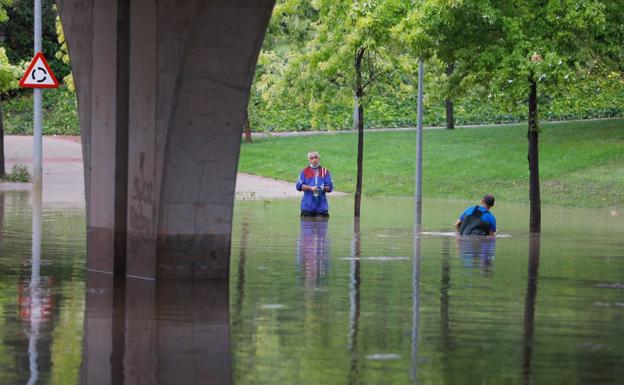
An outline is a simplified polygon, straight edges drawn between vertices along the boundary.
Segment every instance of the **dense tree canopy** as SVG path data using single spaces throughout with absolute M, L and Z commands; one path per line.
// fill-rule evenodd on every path
M 1 0 L 8 4 L 6 11 L 8 18 L 3 26 L 5 39 L 3 46 L 6 47 L 8 56 L 10 61 L 15 64 L 25 61 L 30 61 L 33 56 L 33 48 L 34 44 L 33 31 L 34 10 L 32 1 L 16 0 Z M 42 44 L 43 52 L 53 71 L 57 77 L 61 78 L 67 75 L 70 70 L 69 66 L 61 61 L 56 59 L 54 55 L 58 49 L 55 22 L 57 14 L 53 0 L 42 0 Z
M 291 126 L 286 128 L 351 126 L 352 84 L 353 74 L 340 69 L 352 70 L 353 55 L 344 55 L 363 36 L 379 48 L 374 57 L 376 67 L 387 76 L 366 95 L 375 120 L 370 125 L 384 124 L 380 120 L 392 119 L 400 125 L 413 124 L 415 64 L 421 50 L 426 59 L 425 123 L 439 123 L 444 97 L 457 98 L 458 123 L 510 121 L 526 118 L 526 76 L 533 70 L 540 85 L 540 103 L 549 118 L 620 115 L 622 95 L 614 87 L 622 89 L 622 61 L 623 12 L 616 1 L 547 1 L 501 2 L 457 0 L 323 2 L 319 1 L 282 0 L 277 3 L 262 53 L 252 96 L 252 121 L 266 123 L 266 108 L 282 111 L 278 124 Z M 562 106 L 578 105 L 577 113 L 561 111 Z M 298 121 L 281 120 L 284 115 L 298 115 Z M 541 56 L 541 61 L 528 60 L 535 52 Z M 608 92 L 612 102 L 602 96 Z

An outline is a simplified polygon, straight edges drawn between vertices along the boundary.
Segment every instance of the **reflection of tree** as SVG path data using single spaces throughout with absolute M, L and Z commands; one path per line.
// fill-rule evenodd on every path
M 526 385 L 531 383 L 531 365 L 533 349 L 534 326 L 535 310 L 535 304 L 537 292 L 538 274 L 540 251 L 540 233 L 531 233 L 529 240 L 528 275 L 528 280 L 525 300 L 524 323 L 523 354 L 523 383 Z
M 248 245 L 250 232 L 250 218 L 248 215 L 242 218 L 241 229 L 241 237 L 239 243 L 239 254 L 235 300 L 232 317 L 232 331 L 234 351 L 239 346 L 246 346 L 251 360 L 255 359 L 257 352 L 257 346 L 254 342 L 251 336 L 246 336 L 243 317 L 243 306 L 245 302 L 246 294 L 245 288 L 246 282 L 247 257 L 249 250 L 253 252 L 253 248 L 248 249 Z M 240 377 L 240 370 L 234 370 L 234 375 Z M 239 382 L 238 377 L 234 381 L 235 383 Z M 234 365 L 237 365 L 235 360 Z
M 247 246 L 249 234 L 249 218 L 244 218 L 241 227 L 241 236 L 239 248 L 238 275 L 235 309 L 233 317 L 233 325 L 240 325 L 242 321 L 241 319 L 242 313 L 242 307 L 245 295 L 245 271 L 247 255 Z
M 417 213 L 416 224 L 414 228 L 414 252 L 413 259 L 412 282 L 413 307 L 412 330 L 412 380 L 414 384 L 418 383 L 417 376 L 418 346 L 419 339 L 420 301 L 420 264 L 422 248 L 421 241 L 421 225 L 419 222 Z
M 4 228 L 4 221 L 5 201 L 5 197 L 4 192 L 0 191 L 0 242 L 2 239 L 2 235 Z
M 440 284 L 440 322 L 442 339 L 444 347 L 447 351 L 453 348 L 453 343 L 451 333 L 449 311 L 449 305 L 450 299 L 449 292 L 451 283 L 450 272 L 450 239 L 446 236 L 443 240 L 442 249 L 441 277 Z
M 354 217 L 354 233 L 352 243 L 352 254 L 350 272 L 350 288 L 349 292 L 350 304 L 348 346 L 351 356 L 351 362 L 349 374 L 349 385 L 359 383 L 357 352 L 357 340 L 359 328 L 360 308 L 360 283 L 361 285 L 360 270 L 361 242 L 360 233 L 360 217 Z

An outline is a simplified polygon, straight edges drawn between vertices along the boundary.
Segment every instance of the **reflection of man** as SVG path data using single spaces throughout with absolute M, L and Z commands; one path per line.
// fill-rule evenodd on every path
M 487 271 L 491 266 L 495 255 L 496 241 L 496 237 L 457 237 L 460 258 L 463 260 L 466 267 L 480 267 Z
M 460 216 L 454 225 L 461 235 L 495 235 L 496 231 L 496 220 L 493 214 L 489 210 L 495 205 L 495 200 L 494 195 L 486 194 L 481 201 L 481 206 L 472 206 L 467 208 Z
M 328 203 L 326 193 L 333 191 L 333 186 L 330 171 L 320 165 L 320 158 L 318 152 L 312 150 L 308 155 L 309 166 L 302 170 L 296 185 L 296 189 L 304 193 L 301 203 L 301 217 L 329 216 L 328 211 Z
M 329 262 L 328 258 L 329 252 L 327 233 L 328 221 L 321 219 L 301 219 L 300 233 L 297 250 L 297 265 L 299 270 L 303 271 L 306 286 L 317 286 L 321 284 L 327 274 L 329 266 Z

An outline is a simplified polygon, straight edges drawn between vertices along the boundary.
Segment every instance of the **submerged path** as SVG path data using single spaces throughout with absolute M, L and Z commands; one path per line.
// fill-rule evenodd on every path
M 82 153 L 80 137 L 74 136 L 43 136 L 43 200 L 49 202 L 84 202 L 84 183 Z M 237 177 L 236 190 L 236 199 L 297 198 L 302 194 L 295 190 L 294 183 L 243 173 L 239 173 Z M 16 136 L 10 135 L 5 137 L 5 166 L 8 174 L 14 164 L 24 164 L 31 168 L 32 162 L 32 136 Z M 0 191 L 28 191 L 32 188 L 30 183 L 14 183 L 0 182 Z M 345 194 L 337 192 L 333 195 Z M 293 170 L 295 176 L 298 170 Z

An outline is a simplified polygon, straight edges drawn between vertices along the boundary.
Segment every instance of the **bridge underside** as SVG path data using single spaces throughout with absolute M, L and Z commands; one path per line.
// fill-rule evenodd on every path
M 275 0 L 57 0 L 71 59 L 77 94 L 84 155 L 88 234 L 87 245 L 89 269 L 154 279 L 228 279 L 230 242 L 236 175 L 241 136 L 250 89 L 257 58 Z

